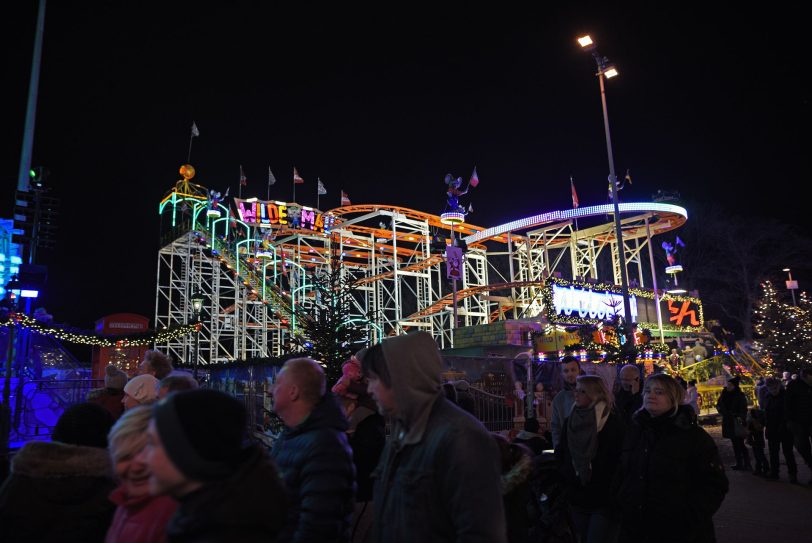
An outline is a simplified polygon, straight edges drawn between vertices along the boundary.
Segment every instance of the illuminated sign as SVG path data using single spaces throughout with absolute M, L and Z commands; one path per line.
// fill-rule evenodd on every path
M 577 316 L 584 319 L 592 319 L 603 320 L 608 319 L 618 314 L 625 318 L 622 295 L 605 291 L 594 291 L 590 289 L 584 289 L 573 286 L 563 286 L 554 283 L 552 287 L 553 295 L 553 303 L 556 315 Z M 637 304 L 636 297 L 632 295 L 630 301 L 633 322 L 637 320 Z
M 261 201 L 256 199 L 244 200 L 235 198 L 239 219 L 246 223 L 264 228 L 281 227 L 310 230 L 321 233 L 328 233 L 333 226 L 334 216 L 309 207 L 273 201 Z
M 698 315 L 699 310 L 697 304 L 688 300 L 680 301 L 667 299 L 668 321 L 679 327 L 688 326 L 700 326 L 701 324 Z

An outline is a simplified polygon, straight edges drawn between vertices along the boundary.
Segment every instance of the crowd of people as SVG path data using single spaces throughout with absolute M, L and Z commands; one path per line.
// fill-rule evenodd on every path
M 114 367 L 107 367 L 104 386 L 86 402 L 66 409 L 55 428 L 52 441 L 27 443 L 15 456 L 10 476 L 0 488 L 0 540 L 5 541 L 96 541 L 117 542 L 186 541 L 375 542 L 424 541 L 523 542 L 715 541 L 713 519 L 728 490 L 728 482 L 715 442 L 698 423 L 695 390 L 662 372 L 644 378 L 638 366 L 623 366 L 618 373 L 616 391 L 601 376 L 584 374 L 577 358 L 564 356 L 560 364 L 563 387 L 553 399 L 550 433 L 542 434 L 537 420 L 530 417 L 517 435 L 489 432 L 476 417 L 476 407 L 465 385 L 442 386 L 442 358 L 434 339 L 424 331 L 390 338 L 359 352 L 344 365 L 342 378 L 329 390 L 321 364 L 306 358 L 288 360 L 274 379 L 273 408 L 286 427 L 269 450 L 246 439 L 246 406 L 228 394 L 199 387 L 190 375 L 174 371 L 168 357 L 149 351 L 133 379 Z M 725 436 L 733 440 L 738 469 L 751 469 L 746 443 L 754 450 L 757 472 L 778 477 L 778 454 L 782 448 L 791 480 L 798 481 L 793 446 L 809 464 L 812 427 L 812 372 L 806 371 L 785 390 L 776 379 L 766 379 L 762 405 L 750 410 L 735 377 L 718 402 Z M 765 431 L 770 459 L 763 452 Z

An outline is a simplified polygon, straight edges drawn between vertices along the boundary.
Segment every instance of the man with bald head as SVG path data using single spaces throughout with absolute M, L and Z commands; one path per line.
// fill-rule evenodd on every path
M 616 411 L 620 416 L 626 426 L 630 426 L 632 416 L 642 405 L 641 377 L 639 368 L 631 363 L 622 367 L 618 376 L 620 386 L 615 394 L 615 405 Z
M 288 491 L 288 523 L 278 540 L 295 542 L 348 541 L 350 516 L 354 508 L 355 475 L 352 453 L 346 436 L 347 422 L 331 393 L 326 391 L 325 375 L 320 364 L 306 357 L 287 361 L 276 378 L 273 391 L 274 409 L 287 427 L 275 443 L 272 452 Z

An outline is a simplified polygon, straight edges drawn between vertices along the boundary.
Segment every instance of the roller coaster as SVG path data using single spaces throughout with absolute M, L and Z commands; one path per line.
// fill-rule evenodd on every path
M 314 296 L 314 276 L 330 269 L 338 258 L 342 275 L 357 286 L 350 323 L 364 328 L 372 342 L 416 328 L 432 333 L 442 348 L 453 347 L 455 326 L 452 308 L 456 296 L 458 326 L 486 324 L 501 319 L 536 318 L 544 311 L 542 291 L 550 278 L 564 276 L 587 282 L 620 284 L 620 251 L 624 251 L 627 269 L 636 287 L 647 288 L 653 271 L 652 237 L 678 229 L 688 219 L 686 210 L 674 204 L 658 202 L 620 203 L 622 244 L 616 238 L 611 204 L 547 212 L 487 228 L 467 223 L 446 225 L 439 216 L 394 205 L 379 204 L 349 205 L 323 211 L 294 203 L 251 199 L 213 200 L 211 191 L 190 181 L 194 170 L 184 165 L 181 178 L 158 205 L 165 240 L 158 254 L 155 320 L 157 329 L 200 320 L 201 328 L 196 344 L 187 336 L 157 346 L 181 360 L 203 365 L 280 356 L 297 330 L 296 313 L 289 308 L 310 305 Z M 445 273 L 445 245 L 455 238 L 467 249 L 456 295 Z M 201 314 L 195 314 L 192 298 L 202 294 L 205 301 Z M 610 269 L 611 280 L 598 274 Z

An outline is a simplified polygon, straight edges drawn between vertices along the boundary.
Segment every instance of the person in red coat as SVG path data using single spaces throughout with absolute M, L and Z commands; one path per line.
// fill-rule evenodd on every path
M 112 523 L 105 538 L 106 543 L 150 543 L 167 541 L 166 527 L 177 507 L 177 502 L 168 496 L 150 496 L 149 483 L 150 472 L 146 464 L 138 459 L 138 455 L 145 446 L 147 439 L 147 430 L 152 413 L 151 406 L 139 406 L 127 411 L 112 428 L 109 435 L 109 449 L 119 486 L 111 493 L 110 500 L 117 506 Z

